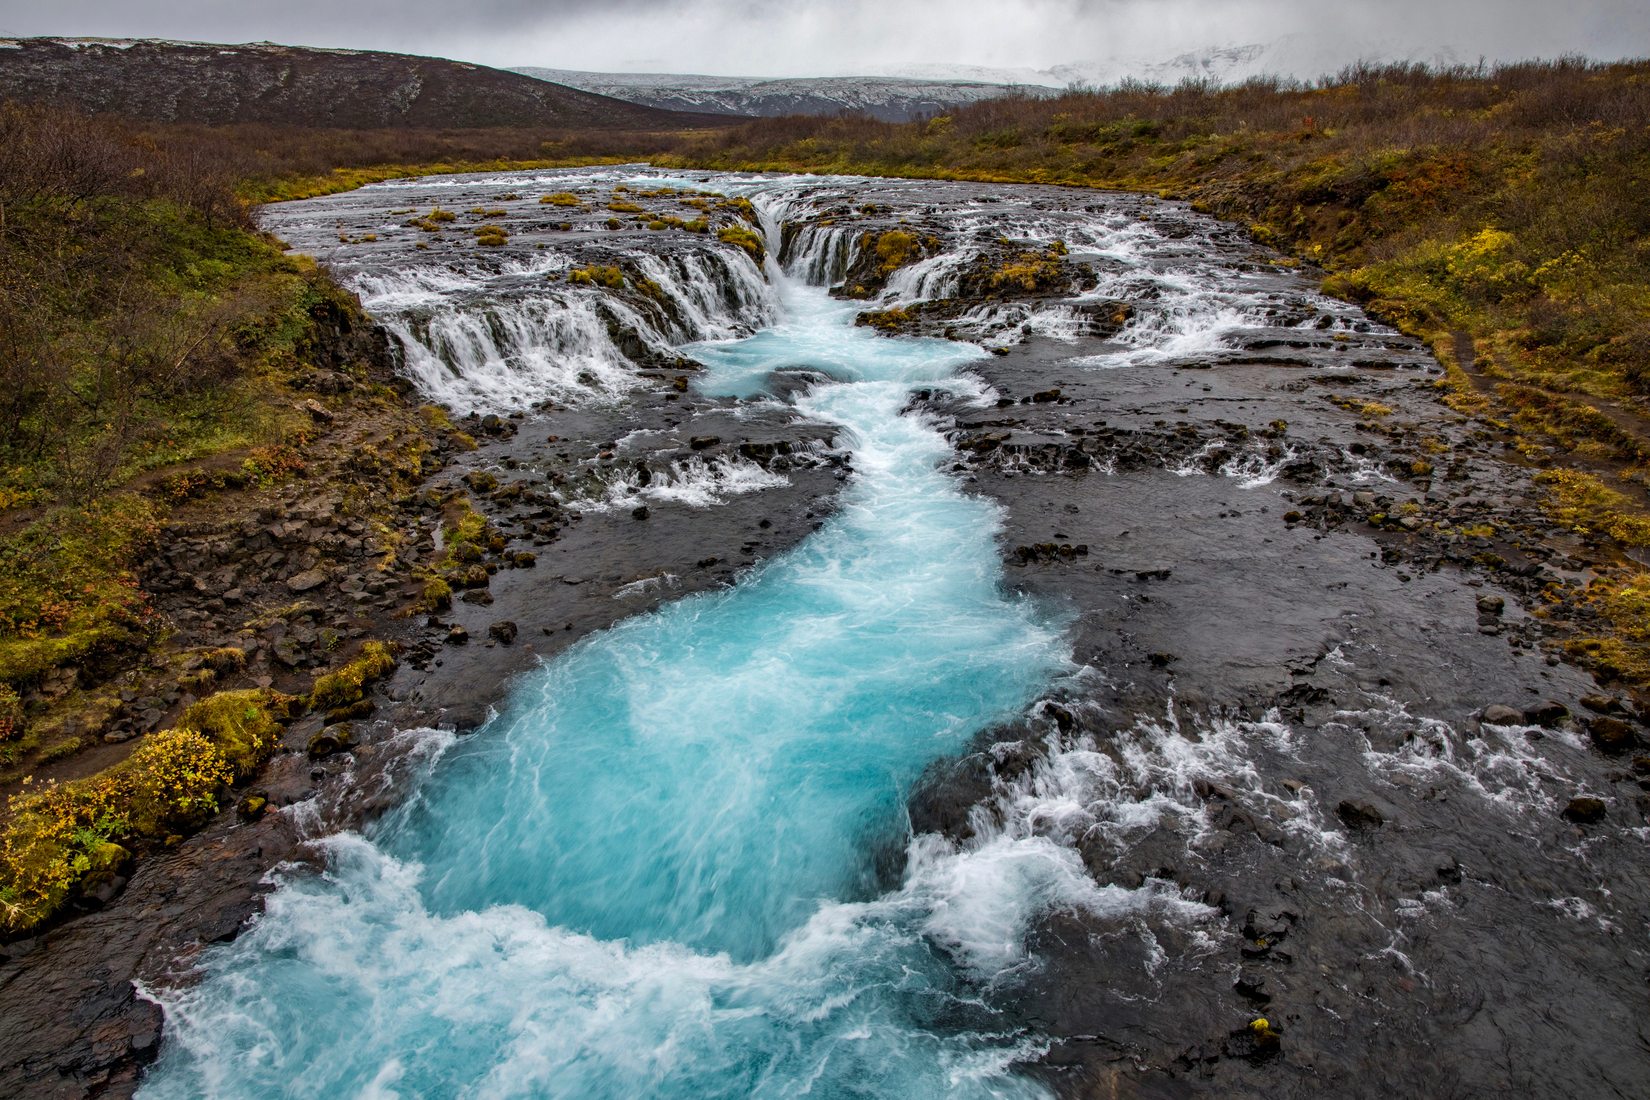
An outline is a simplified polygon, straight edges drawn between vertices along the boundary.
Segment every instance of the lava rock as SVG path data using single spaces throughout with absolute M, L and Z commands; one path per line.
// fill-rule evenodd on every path
M 286 585 L 289 590 L 296 594 L 304 593 L 319 587 L 325 583 L 327 578 L 325 572 L 320 569 L 310 569 L 297 574 L 287 580 Z
M 1240 996 L 1257 1004 L 1267 1004 L 1273 999 L 1268 987 L 1267 979 L 1262 975 L 1248 971 L 1242 971 L 1234 983 L 1234 989 Z
M 1362 831 L 1380 828 L 1385 822 L 1385 818 L 1377 808 L 1368 803 L 1343 800 L 1337 806 L 1337 816 L 1350 828 Z
M 1605 817 L 1607 806 L 1603 799 L 1587 796 L 1578 796 L 1570 800 L 1561 814 L 1562 818 L 1577 824 L 1591 824 L 1599 822 Z
M 1619 718 L 1608 716 L 1599 716 L 1587 721 L 1587 732 L 1594 745 L 1601 751 L 1610 755 L 1616 755 L 1629 751 L 1637 745 L 1637 735 L 1631 724 Z
M 1550 700 L 1527 709 L 1522 714 L 1526 723 L 1549 728 L 1555 727 L 1570 717 L 1570 711 L 1564 704 Z

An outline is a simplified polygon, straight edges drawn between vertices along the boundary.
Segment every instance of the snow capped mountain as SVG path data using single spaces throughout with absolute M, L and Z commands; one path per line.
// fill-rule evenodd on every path
M 1052 90 L 1045 86 L 1015 88 L 1008 82 L 921 79 L 908 76 L 872 76 L 779 79 L 709 76 L 689 74 L 638 74 L 596 73 L 522 66 L 513 71 L 577 89 L 663 109 L 727 115 L 772 116 L 793 114 L 834 115 L 845 112 L 862 113 L 889 121 L 904 121 L 938 114 L 957 106 L 1018 93 L 1048 95 Z
M 1049 96 L 1070 88 L 1106 87 L 1128 79 L 1171 86 L 1190 79 L 1230 85 L 1266 75 L 1310 80 L 1333 75 L 1356 61 L 1419 62 L 1437 66 L 1455 65 L 1464 60 L 1453 48 L 1294 34 L 1266 43 L 1213 46 L 1163 59 L 1117 58 L 1073 62 L 1040 69 L 921 63 L 876 67 L 861 77 L 771 78 L 667 74 L 598 73 L 533 67 L 518 68 L 513 71 L 570 87 L 658 108 L 716 114 L 759 116 L 864 113 L 892 122 L 936 115 L 957 106 L 1012 95 Z
M 1450 46 L 1421 46 L 1392 42 L 1350 41 L 1295 34 L 1266 43 L 1208 47 L 1155 62 L 1118 60 L 1080 62 L 1053 67 L 1048 73 L 1064 85 L 1105 86 L 1127 79 L 1170 85 L 1189 79 L 1206 80 L 1221 84 L 1236 84 L 1256 77 L 1277 76 L 1310 81 L 1339 73 L 1343 68 L 1359 61 L 1386 62 L 1418 62 L 1440 67 L 1458 64 L 1464 59 Z

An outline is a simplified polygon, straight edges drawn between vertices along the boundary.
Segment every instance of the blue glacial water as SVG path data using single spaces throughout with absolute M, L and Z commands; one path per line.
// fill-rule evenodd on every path
M 745 341 L 695 346 L 708 392 L 751 398 L 782 368 L 827 375 L 793 399 L 804 416 L 839 425 L 855 470 L 834 517 L 800 547 L 759 567 L 732 589 L 689 597 L 585 640 L 522 682 L 488 728 L 449 747 L 408 804 L 369 834 L 331 837 L 325 875 L 295 875 L 270 897 L 265 915 L 237 941 L 207 953 L 201 982 L 159 994 L 168 1009 L 168 1042 L 142 1093 L 151 1100 L 186 1097 L 998 1097 L 1042 1095 L 1014 1066 L 1042 1047 L 986 1006 L 990 985 L 1027 964 L 1022 943 L 1027 924 L 1051 904 L 1101 904 L 1074 852 L 1033 836 L 984 832 L 967 846 L 908 834 L 903 799 L 926 766 L 1028 706 L 1067 665 L 1059 624 L 1001 590 L 996 510 L 940 472 L 949 448 L 936 426 L 905 410 L 914 388 L 979 387 L 959 370 L 981 353 L 967 344 L 874 336 L 851 325 L 855 310 L 773 272 L 782 304 L 780 322 Z M 906 846 L 903 880 L 878 883 L 875 856 Z

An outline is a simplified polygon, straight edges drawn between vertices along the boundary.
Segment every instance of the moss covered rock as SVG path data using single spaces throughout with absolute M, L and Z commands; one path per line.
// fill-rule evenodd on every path
M 391 647 L 383 642 L 374 641 L 366 643 L 358 656 L 344 665 L 316 680 L 310 696 L 310 706 L 317 710 L 329 712 L 349 707 L 362 699 L 369 684 L 385 676 L 395 668 L 397 662 Z

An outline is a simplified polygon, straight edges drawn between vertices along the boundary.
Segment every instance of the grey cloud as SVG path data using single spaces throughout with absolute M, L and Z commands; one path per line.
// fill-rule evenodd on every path
M 1603 56 L 1650 55 L 1650 19 L 1641 0 L 1582 0 L 1566 5 L 1524 0 L 981 0 L 474 0 L 461 6 L 446 0 L 403 0 L 392 5 L 302 0 L 250 5 L 194 0 L 71 0 L 46 6 L 30 0 L 0 0 L 0 34 L 160 37 L 232 42 L 264 39 L 295 44 L 408 51 L 494 64 L 596 69 L 649 68 L 751 75 L 849 74 L 916 63 L 1031 68 L 1106 58 L 1162 60 L 1185 50 L 1283 40 L 1302 66 L 1337 66 L 1360 56 L 1448 46 L 1463 58 L 1504 58 L 1577 52 Z

